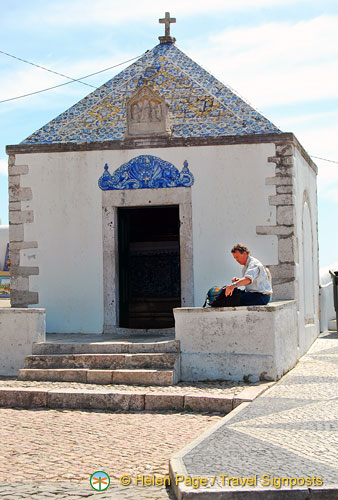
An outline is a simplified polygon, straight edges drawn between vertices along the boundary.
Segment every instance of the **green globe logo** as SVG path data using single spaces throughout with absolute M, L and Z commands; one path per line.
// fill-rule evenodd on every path
M 103 491 L 107 489 L 109 487 L 110 483 L 110 478 L 108 474 L 103 471 L 96 471 L 91 475 L 90 480 L 90 484 L 93 489 L 97 491 Z

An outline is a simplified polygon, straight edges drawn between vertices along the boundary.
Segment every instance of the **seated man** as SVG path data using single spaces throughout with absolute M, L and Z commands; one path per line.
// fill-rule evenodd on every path
M 231 285 L 225 287 L 225 296 L 227 297 L 232 296 L 234 290 L 238 287 L 245 286 L 245 291 L 240 291 L 239 301 L 239 305 L 243 306 L 256 305 L 266 305 L 270 300 L 272 293 L 271 276 L 269 270 L 257 259 L 251 256 L 248 248 L 241 244 L 237 244 L 232 248 L 231 252 L 235 260 L 240 264 L 244 266 L 242 270 L 242 278 L 233 277 Z

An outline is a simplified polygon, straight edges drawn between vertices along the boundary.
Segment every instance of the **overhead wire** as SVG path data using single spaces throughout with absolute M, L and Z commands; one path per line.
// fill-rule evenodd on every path
M 82 84 L 88 86 L 95 88 L 96 87 L 92 85 L 70 77 L 64 74 L 55 71 L 45 67 L 29 61 L 19 57 L 15 56 L 4 51 L 0 50 L 0 53 L 12 58 L 20 61 L 38 68 L 49 72 L 66 78 L 72 81 L 77 81 Z
M 0 53 L 12 58 L 33 66 L 38 68 L 68 79 L 71 81 L 60 84 L 48 88 L 7 99 L 3 100 L 0 100 L 0 104 L 6 102 L 19 99 L 33 95 L 45 92 L 60 87 L 67 85 L 74 82 L 77 82 L 95 89 L 100 88 L 82 81 L 83 80 L 114 68 L 132 61 L 140 58 L 143 54 L 140 55 L 115 65 L 79 78 L 75 79 L 64 74 L 50 69 L 19 57 L 8 53 L 4 51 L 0 50 Z M 309 155 L 313 158 L 333 163 L 338 164 L 338 161 L 331 160 L 311 155 Z M 235 94 L 239 95 L 232 89 L 231 89 Z M 229 85 L 226 86 L 230 87 Z M 240 97 L 244 100 L 241 96 Z
M 335 161 L 323 158 L 318 157 L 311 155 L 310 154 L 311 158 L 313 158 L 329 162 L 333 163 L 338 164 L 338 161 Z
M 122 65 L 140 58 L 143 54 L 140 55 L 122 62 L 112 66 L 96 72 L 90 74 L 82 77 L 78 79 L 75 79 L 68 77 L 71 81 L 66 82 L 47 88 L 32 92 L 22 95 L 2 100 L 0 100 L 0 103 L 8 102 L 26 97 L 44 92 L 76 82 L 85 83 L 80 81 L 82 80 L 115 68 Z M 95 86 L 89 85 L 95 89 L 100 88 Z M 49 72 L 48 68 L 42 68 L 45 69 Z M 51 70 L 49 71 L 54 72 L 52 70 Z M 60 75 L 62 74 L 56 73 Z M 66 75 L 61 75 L 64 76 Z

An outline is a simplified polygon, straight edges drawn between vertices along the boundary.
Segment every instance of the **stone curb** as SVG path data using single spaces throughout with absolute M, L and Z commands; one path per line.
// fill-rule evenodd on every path
M 56 389 L 46 390 L 35 388 L 0 388 L 0 407 L 41 408 L 93 409 L 113 411 L 188 411 L 204 413 L 228 413 L 242 403 L 253 400 L 270 387 L 273 383 L 268 383 L 246 388 L 237 396 L 222 395 L 211 395 L 207 393 L 194 394 L 184 393 L 177 394 L 156 392 L 138 392 L 103 390 L 97 391 L 93 390 L 81 391 L 70 389 Z
M 184 456 L 190 452 L 211 435 L 234 418 L 237 414 L 243 411 L 251 402 L 245 402 L 239 403 L 240 398 L 237 398 L 238 404 L 236 408 L 229 414 L 224 417 L 195 440 L 190 443 L 169 460 L 169 474 L 171 482 L 171 486 L 175 494 L 177 500 L 272 500 L 337 500 L 338 496 L 338 485 L 330 486 L 329 488 L 321 487 L 316 488 L 272 489 L 258 487 L 254 489 L 243 488 L 221 489 L 203 488 L 197 489 L 180 483 L 176 485 L 176 479 L 178 475 L 184 478 L 190 477 L 183 460 Z M 251 386 L 246 389 L 252 389 Z

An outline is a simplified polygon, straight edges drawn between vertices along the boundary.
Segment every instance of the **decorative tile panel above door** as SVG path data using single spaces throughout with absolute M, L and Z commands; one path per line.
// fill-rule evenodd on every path
M 151 155 L 141 155 L 132 159 L 118 168 L 110 175 L 108 164 L 105 164 L 104 171 L 98 182 L 99 187 L 104 191 L 111 190 L 151 189 L 181 187 L 191 187 L 194 182 L 194 177 L 188 167 L 188 162 L 184 160 L 184 166 L 180 172 L 173 164 Z

